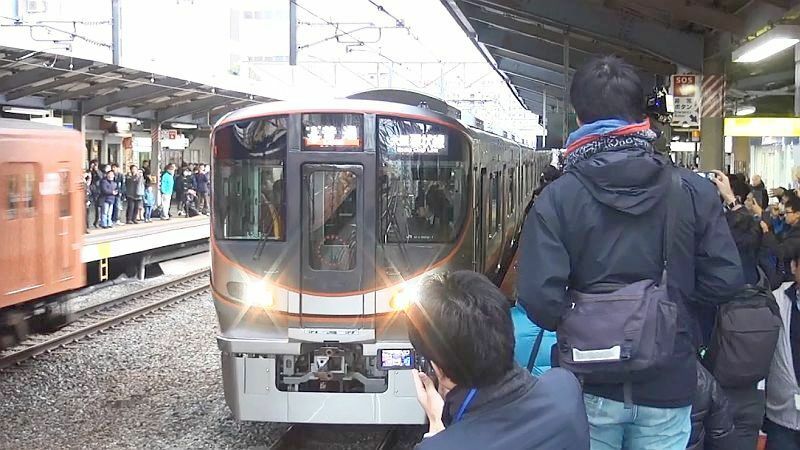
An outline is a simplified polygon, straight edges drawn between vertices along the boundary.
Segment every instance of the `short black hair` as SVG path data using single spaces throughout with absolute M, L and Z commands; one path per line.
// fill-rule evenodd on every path
M 730 184 L 733 194 L 741 200 L 744 201 L 752 189 L 748 183 L 745 175 L 741 173 L 729 175 L 729 180 Z
M 784 205 L 787 208 L 791 208 L 793 213 L 794 212 L 800 212 L 800 198 L 799 198 L 795 195 L 790 195 L 786 201 Z
M 572 81 L 569 94 L 570 101 L 581 123 L 586 124 L 605 119 L 621 119 L 630 122 L 641 122 L 645 116 L 645 96 L 640 78 L 633 67 L 620 58 L 613 56 L 605 56 L 593 59 L 577 70 Z
M 457 385 L 476 387 L 486 386 L 497 382 L 513 367 L 514 335 L 510 312 L 510 304 L 503 293 L 484 275 L 469 271 L 457 271 L 452 273 L 430 278 L 422 282 L 419 291 L 419 301 L 411 305 L 408 310 L 410 342 L 420 354 L 436 364 Z

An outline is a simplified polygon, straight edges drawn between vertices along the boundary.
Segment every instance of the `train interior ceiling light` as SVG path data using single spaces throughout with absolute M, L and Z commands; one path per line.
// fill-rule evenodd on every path
M 743 44 L 732 53 L 733 61 L 739 63 L 749 63 L 761 61 L 800 42 L 800 26 L 790 25 L 777 25 L 769 30 Z
M 736 108 L 735 113 L 736 116 L 746 116 L 754 114 L 756 110 L 755 106 L 749 105 L 744 105 Z
M 52 116 L 52 110 L 45 109 L 29 108 L 18 107 L 10 106 L 3 106 L 2 111 L 10 114 L 14 114 L 36 116 Z

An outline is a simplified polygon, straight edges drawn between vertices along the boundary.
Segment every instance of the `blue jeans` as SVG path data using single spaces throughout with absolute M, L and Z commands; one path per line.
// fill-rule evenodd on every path
M 144 206 L 144 220 L 149 220 L 151 219 L 152 211 L 153 207 L 151 206 L 146 206 L 148 205 Z
M 102 207 L 102 213 L 100 221 L 100 226 L 104 228 L 110 227 L 112 224 L 112 216 L 114 205 L 114 203 L 103 202 Z
M 633 405 L 631 409 L 626 409 L 624 403 L 584 393 L 584 401 L 590 427 L 591 450 L 685 450 L 691 431 L 691 406 L 679 408 L 658 408 Z

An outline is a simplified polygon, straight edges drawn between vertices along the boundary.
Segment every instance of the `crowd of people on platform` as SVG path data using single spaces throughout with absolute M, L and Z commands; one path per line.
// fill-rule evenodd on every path
M 755 450 L 766 433 L 766 450 L 800 450 L 800 207 L 797 190 L 781 188 L 768 192 L 761 177 L 715 172 L 702 174 L 678 167 L 655 147 L 656 136 L 647 117 L 643 87 L 634 68 L 616 57 L 595 58 L 574 73 L 569 93 L 579 126 L 569 137 L 562 167 L 545 170 L 524 223 L 518 249 L 518 276 L 515 295 L 511 301 L 485 276 L 465 270 L 423 280 L 417 300 L 408 307 L 410 342 L 433 368 L 413 372 L 418 400 L 428 416 L 429 428 L 417 449 L 519 449 L 670 450 L 695 449 Z
M 154 215 L 162 220 L 169 220 L 173 216 L 172 205 L 175 205 L 175 215 L 189 217 L 209 214 L 210 175 L 208 165 L 201 163 L 182 163 L 179 169 L 174 163 L 167 164 L 158 178 L 151 171 L 149 161 L 144 161 L 141 168 L 134 164 L 125 169 L 116 164 L 100 165 L 97 160 L 91 160 L 84 176 L 86 215 L 86 233 L 92 228 L 110 228 L 117 226 L 151 222 Z

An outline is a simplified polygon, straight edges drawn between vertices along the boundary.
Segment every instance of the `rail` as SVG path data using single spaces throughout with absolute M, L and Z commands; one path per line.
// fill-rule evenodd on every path
M 4 369 L 99 332 L 205 293 L 210 289 L 207 280 L 208 270 L 204 270 L 152 287 L 140 290 L 83 310 L 76 312 L 79 318 L 74 322 L 49 336 L 43 341 L 29 340 L 18 345 L 19 349 L 0 355 L 0 370 Z M 115 314 L 109 311 L 127 304 L 141 301 L 145 304 L 123 312 Z M 151 301 L 149 297 L 157 297 Z

